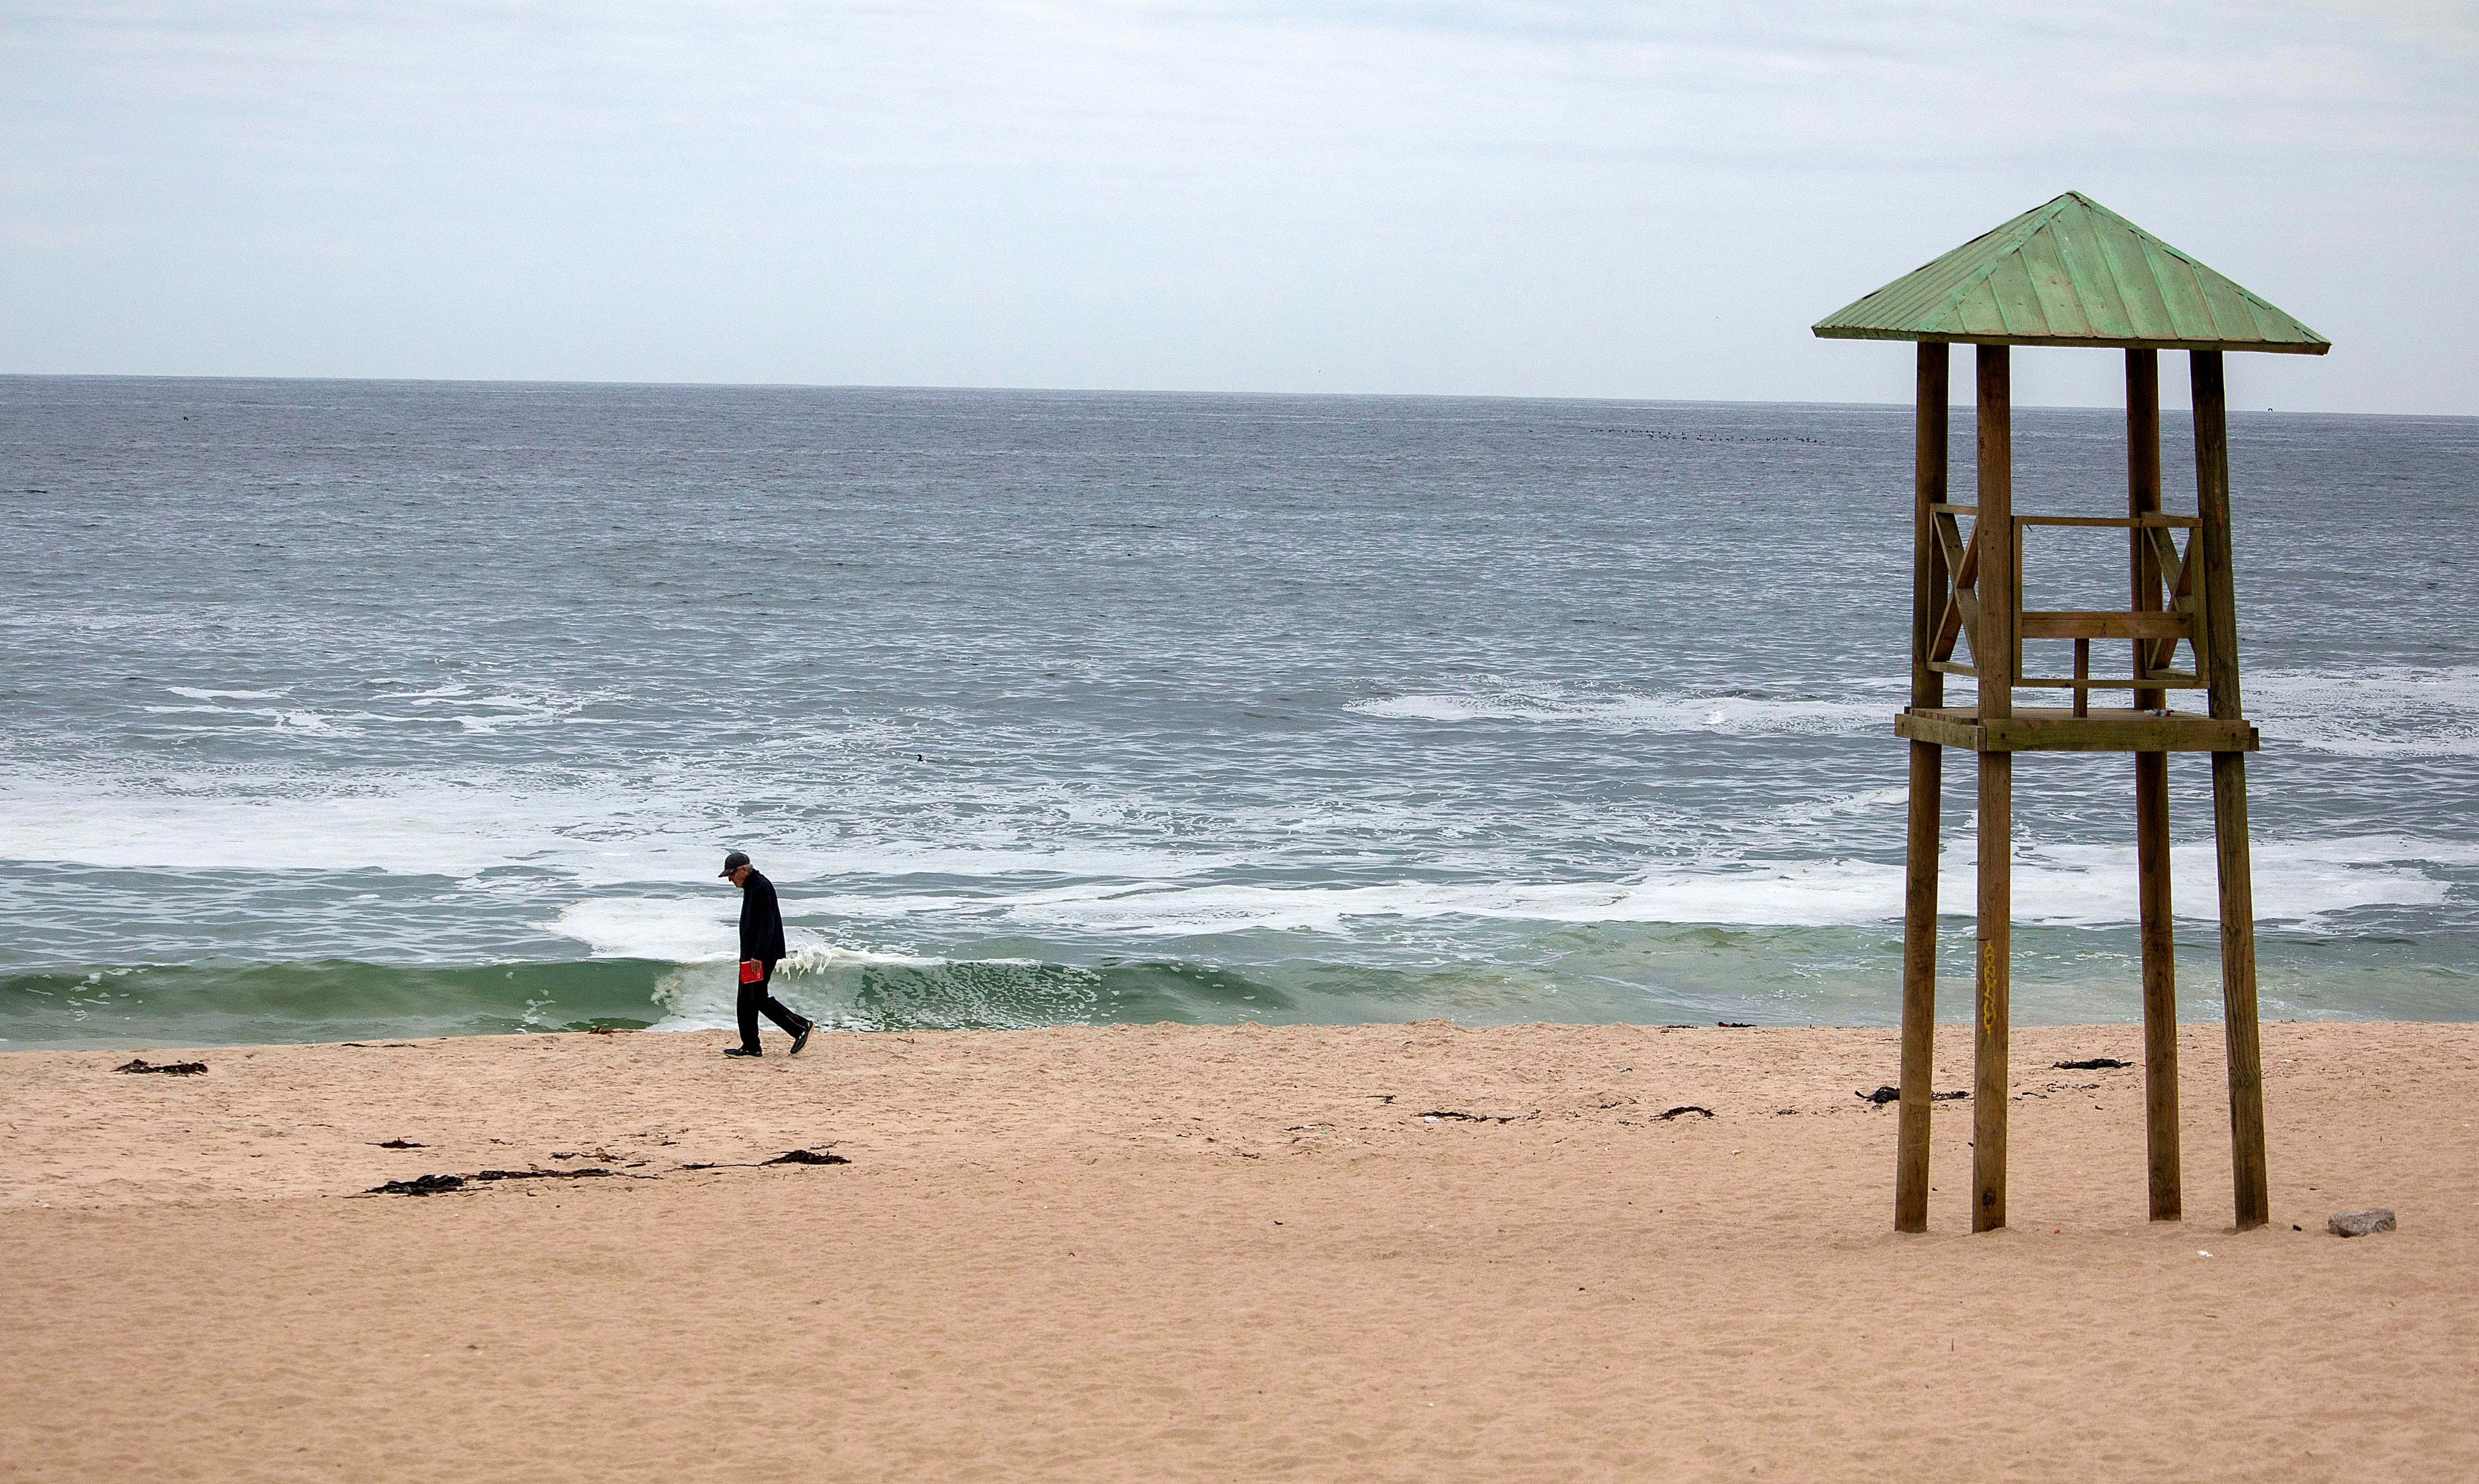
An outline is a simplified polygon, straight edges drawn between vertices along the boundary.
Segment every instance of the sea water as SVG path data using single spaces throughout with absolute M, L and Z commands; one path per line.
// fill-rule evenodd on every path
M 1898 1013 L 1905 751 L 1890 726 L 1906 694 L 1911 428 L 1904 407 L 764 388 L 3 378 L 0 397 L 0 1035 L 9 1046 L 184 1044 L 729 1021 L 738 893 L 714 878 L 726 850 L 747 849 L 779 885 L 794 945 L 779 991 L 830 1025 L 883 1029 L 1166 1020 L 1891 1023 Z M 2264 736 L 2249 767 L 2262 1004 L 2267 1017 L 2472 1017 L 2479 1002 L 2479 626 L 2467 583 L 2479 422 L 2232 414 L 2246 707 Z M 2015 1019 L 2084 1022 L 2139 1014 L 2131 758 L 2030 755 L 2016 767 Z M 2106 411 L 2026 410 L 2016 420 L 2018 510 L 2123 512 L 2123 419 Z M 2206 760 L 2171 761 L 2181 1012 L 2218 1014 L 2217 930 Z M 2124 606 L 2122 531 L 2035 532 L 2033 606 Z M 1974 842 L 1969 759 L 1947 768 L 1943 1010 L 1966 1008 Z M 2170 507 L 2192 510 L 2189 424 L 2165 425 Z M 1956 417 L 1955 489 L 1971 488 L 1968 416 Z

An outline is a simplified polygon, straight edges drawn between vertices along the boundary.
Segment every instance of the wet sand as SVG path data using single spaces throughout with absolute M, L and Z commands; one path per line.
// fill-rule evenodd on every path
M 2183 1037 L 2187 1221 L 2145 1222 L 2140 1069 L 2061 1072 L 2052 1061 L 2141 1054 L 2134 1026 L 2028 1029 L 2015 1044 L 2009 1232 L 1967 1234 L 1969 1100 L 1938 1104 L 1931 1234 L 1890 1232 L 1894 1112 L 1853 1095 L 1895 1080 L 1895 1036 L 1887 1031 L 1521 1027 L 1466 1032 L 1439 1023 L 1348 1028 L 1129 1028 L 823 1036 L 800 1061 L 726 1062 L 716 1035 L 575 1035 L 143 1054 L 210 1063 L 204 1076 L 116 1075 L 127 1051 L 0 1055 L 0 1478 L 848 1479 L 2441 1478 L 2478 1476 L 2479 1027 L 2394 1024 L 2264 1027 L 2274 1225 L 2233 1234 L 2217 1025 Z M 418 1175 L 588 1167 L 612 1176 L 493 1182 L 425 1198 L 355 1193 Z M 2392 1206 L 2400 1231 L 2345 1241 L 2324 1232 L 2331 1212 Z M 1969 1087 L 1969 1039 L 1957 1026 L 1940 1042 L 1939 1088 Z M 757 1165 L 790 1149 L 831 1149 L 848 1164 Z

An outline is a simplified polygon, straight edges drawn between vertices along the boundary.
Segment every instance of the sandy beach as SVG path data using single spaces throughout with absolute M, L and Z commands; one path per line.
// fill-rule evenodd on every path
M 204 1050 L 202 1076 L 116 1075 L 128 1052 L 32 1052 L 0 1057 L 1 1473 L 11 1478 L 844 1479 L 2444 1478 L 2479 1473 L 2469 1365 L 2479 1331 L 2479 1028 L 2422 1024 L 2275 1024 L 2264 1029 L 2275 1224 L 2233 1233 L 2216 1025 L 2184 1036 L 2187 1221 L 2144 1221 L 2140 1070 L 2058 1071 L 2054 1061 L 2140 1056 L 2135 1026 L 2029 1029 L 2016 1039 L 2011 1231 L 1967 1235 L 1968 1100 L 1939 1104 L 1931 1234 L 1889 1231 L 1894 1112 L 1853 1095 L 1894 1079 L 1891 1031 L 1542 1026 L 1481 1030 L 1411 1026 L 1086 1029 L 825 1036 L 803 1059 L 728 1063 L 717 1035 L 581 1035 Z M 609 1176 L 481 1182 L 430 1197 L 360 1194 L 391 1179 L 592 1167 Z M 2324 1231 L 2332 1212 L 2391 1206 L 2399 1231 L 2346 1241 Z M 1968 1087 L 1968 1039 L 1949 1027 L 1936 1085 Z M 763 1165 L 791 1149 L 831 1151 L 848 1164 Z

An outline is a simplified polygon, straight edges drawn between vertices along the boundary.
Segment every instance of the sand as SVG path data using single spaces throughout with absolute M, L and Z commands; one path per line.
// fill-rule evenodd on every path
M 2058 1072 L 2057 1059 L 2140 1055 L 2133 1026 L 2018 1032 L 2009 1232 L 1967 1234 L 1968 1100 L 1938 1105 L 1931 1234 L 1890 1232 L 1894 1113 L 1853 1095 L 1895 1078 L 1890 1032 L 1557 1027 L 1462 1030 L 1437 1022 L 1389 1027 L 1153 1028 L 824 1036 L 800 1061 L 726 1062 L 715 1035 L 576 1035 L 201 1051 L 203 1077 L 115 1075 L 126 1051 L 0 1055 L 0 1475 L 13 1479 L 2427 1479 L 2479 1476 L 2479 1027 L 2281 1024 L 2264 1028 L 2274 1226 L 2233 1233 L 2216 1025 L 2184 1036 L 2188 1221 L 2145 1222 L 2140 1071 Z M 390 1178 L 591 1165 L 635 1177 L 499 1183 L 429 1197 L 356 1195 Z M 2392 1206 L 2400 1230 L 2345 1241 L 2323 1230 L 2333 1211 Z M 1969 1086 L 1969 1045 L 1957 1027 L 1940 1046 L 1939 1087 Z M 849 1164 L 750 1166 L 791 1148 L 831 1148 Z

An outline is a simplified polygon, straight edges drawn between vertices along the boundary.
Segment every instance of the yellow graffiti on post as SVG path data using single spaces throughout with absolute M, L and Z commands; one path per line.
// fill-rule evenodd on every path
M 1984 938 L 1980 944 L 1980 959 L 1978 981 L 1981 1025 L 1983 1032 L 1992 1036 L 1995 1032 L 1995 984 L 1998 961 L 1995 943 Z

